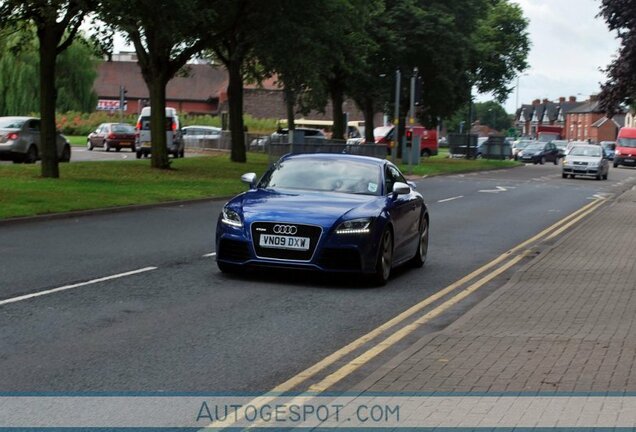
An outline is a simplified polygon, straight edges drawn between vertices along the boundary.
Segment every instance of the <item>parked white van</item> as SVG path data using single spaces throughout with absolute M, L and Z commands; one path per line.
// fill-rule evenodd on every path
M 166 108 L 166 132 L 167 148 L 168 152 L 176 158 L 180 157 L 184 158 L 184 141 L 182 137 L 181 128 L 177 111 L 173 108 Z M 142 109 L 136 127 L 136 136 L 135 147 L 137 160 L 143 156 L 148 157 L 151 153 L 151 107 L 146 107 Z

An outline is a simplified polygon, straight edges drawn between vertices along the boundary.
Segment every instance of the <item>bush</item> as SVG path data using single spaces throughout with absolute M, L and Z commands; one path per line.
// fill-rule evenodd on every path
M 119 112 L 112 113 L 103 111 L 99 111 L 91 113 L 70 112 L 57 114 L 56 119 L 57 127 L 63 134 L 71 136 L 86 136 L 96 129 L 101 123 L 120 122 L 120 117 Z M 257 134 L 269 134 L 276 130 L 277 126 L 277 119 L 257 119 L 245 114 L 244 120 L 249 132 Z M 199 125 L 221 127 L 221 119 L 219 116 L 201 115 L 189 115 L 183 114 L 180 116 L 182 126 Z M 138 115 L 134 114 L 126 115 L 123 116 L 123 122 L 128 124 L 135 125 L 137 121 Z

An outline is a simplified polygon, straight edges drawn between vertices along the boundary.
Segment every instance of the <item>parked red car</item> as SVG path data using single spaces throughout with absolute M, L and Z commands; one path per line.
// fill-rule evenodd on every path
M 96 147 L 101 147 L 106 151 L 110 151 L 112 149 L 119 151 L 123 148 L 130 148 L 134 153 L 135 149 L 135 128 L 131 125 L 119 123 L 103 123 L 93 132 L 87 137 L 87 146 L 88 150 L 92 150 Z

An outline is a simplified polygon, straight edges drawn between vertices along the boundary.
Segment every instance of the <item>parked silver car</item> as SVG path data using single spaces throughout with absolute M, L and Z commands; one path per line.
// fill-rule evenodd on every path
M 581 176 L 589 176 L 594 177 L 598 180 L 608 180 L 609 162 L 601 147 L 597 145 L 574 145 L 564 159 L 562 166 L 562 178 Z
M 41 158 L 40 119 L 32 117 L 0 117 L 0 160 L 10 160 L 16 163 L 34 163 Z M 62 162 L 69 162 L 71 158 L 71 146 L 64 136 L 57 132 L 56 137 L 58 156 L 58 160 Z

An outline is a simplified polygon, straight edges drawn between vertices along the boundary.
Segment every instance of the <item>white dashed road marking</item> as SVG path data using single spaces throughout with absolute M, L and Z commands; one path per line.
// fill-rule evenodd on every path
M 135 275 L 155 270 L 158 268 L 156 267 L 147 267 L 141 269 L 100 278 L 75 284 L 63 286 L 58 288 L 48 290 L 12 298 L 0 301 L 0 306 L 27 300 L 47 295 L 78 288 L 103 282 Z

